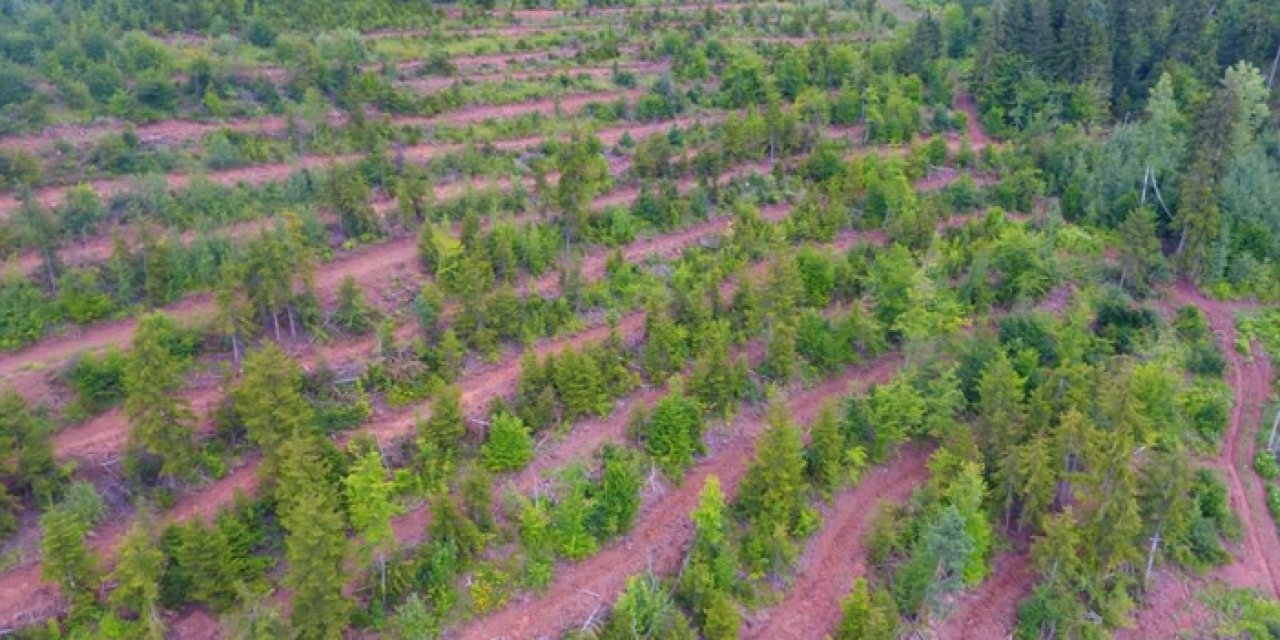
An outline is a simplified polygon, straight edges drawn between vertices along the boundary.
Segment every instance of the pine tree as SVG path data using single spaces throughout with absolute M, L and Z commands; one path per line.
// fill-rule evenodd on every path
M 236 559 L 229 539 L 217 527 L 210 527 L 200 522 L 190 522 L 185 525 L 173 528 L 164 535 L 170 540 L 171 561 L 165 572 L 165 582 L 185 584 L 183 594 L 187 601 L 202 603 L 216 611 L 226 610 L 233 604 L 237 595 Z
M 663 470 L 673 477 L 680 478 L 686 469 L 694 463 L 694 456 L 706 451 L 702 439 L 704 428 L 702 413 L 696 402 L 683 394 L 679 378 L 673 380 L 671 392 L 657 403 L 642 435 L 645 448 Z
M 240 262 L 228 261 L 221 266 L 214 294 L 215 313 L 212 323 L 215 331 L 228 339 L 231 343 L 234 362 L 239 365 L 242 351 L 241 342 L 255 333 L 257 329 L 251 304 L 241 285 L 243 281 L 243 269 Z
M 41 526 L 43 530 L 41 575 L 44 580 L 58 584 L 64 598 L 72 602 L 74 607 L 89 605 L 93 603 L 99 580 L 96 558 L 85 544 L 85 537 L 91 527 L 78 512 L 59 504 L 41 516 Z
M 481 448 L 481 457 L 487 467 L 492 471 L 516 471 L 524 468 L 534 456 L 533 445 L 528 429 L 520 418 L 504 411 L 494 415 L 490 423 L 488 440 Z
M 418 233 L 417 245 L 419 261 L 425 273 L 431 276 L 436 275 L 440 266 L 442 258 L 434 226 L 429 222 L 424 222 Z
M 244 603 L 240 608 L 222 619 L 222 628 L 228 640 L 275 640 L 288 635 L 286 626 L 278 610 L 269 603 L 264 595 L 244 590 L 239 599 Z
M 171 481 L 193 477 L 195 466 L 194 417 L 188 401 L 180 395 L 184 385 L 183 364 L 167 347 L 166 339 L 174 331 L 172 321 L 159 313 L 141 318 L 134 336 L 131 355 L 123 375 L 125 394 L 124 408 L 132 426 L 129 438 L 129 449 L 138 459 L 132 464 L 137 470 L 149 466 L 149 458 L 155 461 L 160 479 Z
M 789 564 L 796 552 L 792 536 L 800 533 L 799 528 L 808 508 L 806 499 L 805 454 L 800 431 L 788 418 L 788 407 L 785 401 L 775 397 L 771 401 L 767 412 L 769 424 L 759 442 L 754 460 L 743 481 L 739 499 L 739 506 L 749 525 L 749 532 L 744 543 L 746 564 L 756 571 L 774 571 Z
M 263 461 L 260 473 L 262 478 L 272 481 L 277 477 L 282 453 L 281 445 L 292 437 L 311 432 L 313 410 L 302 394 L 302 373 L 295 362 L 274 344 L 269 343 L 246 356 L 242 378 L 231 388 L 230 396 L 236 415 L 245 428 L 247 437 L 262 453 Z
M 978 385 L 978 441 L 990 468 L 994 468 L 996 477 L 995 498 L 1003 509 L 1005 525 L 1009 526 L 1012 515 L 1017 486 L 1017 475 L 1012 452 L 1014 447 L 1022 441 L 1025 418 L 1025 409 L 1022 390 L 1023 380 L 1015 371 L 1004 351 L 1000 349 L 984 368 Z
M 387 478 L 387 472 L 378 449 L 370 447 L 368 451 L 356 458 L 343 482 L 349 522 L 356 535 L 363 544 L 363 552 L 375 561 L 379 572 L 379 593 L 384 599 L 387 591 L 387 557 L 395 542 L 390 519 L 404 510 L 394 499 L 392 482 Z
M 292 627 L 297 637 L 318 640 L 340 639 L 347 626 L 350 601 L 341 593 L 346 580 L 345 564 L 348 543 L 343 519 L 338 506 L 337 492 L 329 469 L 312 437 L 298 435 L 285 442 L 282 448 L 282 471 L 279 481 L 277 509 L 282 527 L 286 533 L 284 543 L 288 570 L 283 583 L 292 590 Z
M 769 336 L 765 359 L 761 369 L 771 380 L 783 384 L 789 383 L 796 377 L 796 345 L 797 333 L 795 327 L 788 322 L 777 322 L 773 326 Z
M 608 539 L 631 530 L 640 506 L 641 479 L 635 461 L 628 455 L 628 449 L 606 445 L 602 453 L 603 462 L 598 492 L 595 497 L 594 531 L 599 539 Z
M 109 598 L 111 604 L 124 614 L 136 616 L 145 622 L 146 637 L 156 640 L 165 638 L 165 624 L 160 615 L 158 602 L 160 598 L 159 583 L 165 568 L 165 555 L 156 545 L 156 541 L 143 521 L 138 521 L 132 528 L 122 543 L 115 566 L 110 578 L 116 585 Z
M 859 577 L 855 582 L 852 590 L 841 603 L 842 617 L 835 634 L 835 640 L 891 640 L 896 637 L 897 616 L 892 601 L 884 601 L 888 596 L 887 592 L 871 588 L 864 577 Z
M 353 335 L 362 335 L 368 333 L 372 327 L 371 317 L 373 313 L 364 297 L 364 293 L 351 275 L 346 275 L 341 282 L 338 293 L 338 302 L 333 314 L 333 320 L 341 330 Z
M 846 448 L 843 435 L 840 431 L 835 405 L 829 401 L 823 405 L 810 431 L 811 435 L 808 453 L 808 468 L 815 485 L 829 498 L 834 490 L 838 488 L 843 479 L 843 465 Z
M 458 450 L 463 439 L 466 435 L 465 419 L 461 405 L 461 392 L 459 388 L 452 386 L 444 389 L 437 395 L 429 418 L 420 424 L 418 437 L 429 443 L 441 454 L 451 456 Z
M 598 365 L 593 358 L 586 354 L 571 349 L 566 351 L 556 360 L 554 372 L 555 387 L 563 404 L 566 418 L 574 418 L 592 414 L 603 415 L 607 413 L 609 405 L 607 396 L 602 386 L 603 379 Z
M 646 373 L 654 382 L 661 382 L 681 369 L 686 358 L 687 348 L 687 332 L 672 319 L 668 313 L 655 305 L 650 308 L 646 318 L 646 336 L 641 358 Z

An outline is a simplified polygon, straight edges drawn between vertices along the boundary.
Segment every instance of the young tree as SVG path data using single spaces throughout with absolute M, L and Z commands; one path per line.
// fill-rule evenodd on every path
M 262 478 L 272 482 L 279 474 L 282 444 L 293 437 L 311 432 L 313 410 L 302 394 L 302 373 L 295 362 L 272 342 L 246 356 L 242 377 L 231 389 L 230 395 L 236 415 L 244 426 L 247 437 L 263 454 L 263 462 L 260 472 Z
M 680 478 L 684 472 L 694 461 L 694 456 L 705 452 L 705 446 L 702 441 L 704 426 L 701 410 L 695 401 L 684 395 L 681 382 L 678 378 L 673 381 L 670 393 L 658 402 L 645 427 L 642 438 L 646 450 L 664 471 L 673 477 Z
M 749 528 L 744 544 L 745 561 L 755 572 L 776 571 L 789 564 L 796 552 L 792 536 L 803 533 L 803 522 L 812 518 L 806 499 L 805 454 L 800 431 L 787 416 L 789 408 L 785 400 L 774 396 L 767 410 L 768 426 L 760 439 L 755 458 L 743 481 L 739 499 L 739 508 L 746 518 Z
M 135 616 L 143 621 L 146 637 L 155 640 L 164 639 L 166 626 L 160 615 L 159 606 L 160 595 L 159 582 L 165 570 L 165 554 L 158 548 L 156 539 L 149 531 L 145 521 L 138 521 L 133 527 L 123 541 L 115 567 L 110 578 L 116 585 L 109 598 L 110 603 L 124 614 Z
M 420 423 L 419 438 L 429 443 L 441 454 L 451 456 L 458 450 L 463 439 L 466 435 L 465 419 L 461 405 L 461 390 L 455 386 L 450 386 L 441 391 L 433 404 L 430 417 L 424 422 Z
M 376 562 L 379 575 L 379 593 L 384 599 L 387 591 L 387 557 L 395 541 L 390 519 L 403 511 L 392 495 L 393 485 L 388 478 L 381 454 L 376 448 L 370 447 L 365 453 L 356 458 L 343 482 L 349 520 L 352 528 L 362 543 L 364 553 Z
M 362 335 L 368 333 L 372 328 L 372 319 L 373 311 L 365 300 L 363 291 L 356 282 L 352 276 L 348 275 L 343 278 L 338 291 L 338 303 L 333 313 L 333 320 L 341 330 L 353 335 Z
M 215 331 L 231 341 L 234 362 L 239 366 L 241 358 L 241 342 L 256 332 L 257 328 L 250 299 L 242 287 L 243 277 L 243 268 L 238 261 L 226 261 L 221 267 L 214 293 L 215 313 L 212 323 Z
M 1127 286 L 1140 294 L 1148 291 L 1154 273 L 1164 262 L 1156 227 L 1155 211 L 1148 207 L 1139 207 L 1130 211 L 1119 230 L 1121 238 L 1121 270 L 1119 283 L 1121 287 Z
M 774 324 L 769 335 L 765 359 L 762 368 L 765 374 L 774 381 L 783 384 L 790 383 L 796 376 L 795 365 L 797 356 L 796 351 L 797 331 L 793 324 L 783 321 Z
M 345 563 L 348 541 L 330 468 L 321 456 L 318 443 L 310 436 L 298 435 L 285 442 L 282 448 L 282 471 L 277 492 L 280 522 L 286 533 L 284 544 L 288 570 L 283 583 L 292 590 L 292 627 L 297 637 L 324 640 L 341 638 L 347 626 L 350 603 L 341 591 L 346 581 Z
M 194 438 L 194 417 L 187 400 L 180 395 L 185 382 L 182 361 L 169 350 L 167 340 L 177 329 L 168 317 L 160 314 L 151 314 L 140 320 L 134 336 L 131 355 L 123 375 L 125 394 L 124 408 L 132 426 L 129 441 L 134 477 L 140 477 L 154 464 L 159 478 L 170 482 L 194 477 L 196 454 Z
M 840 429 L 835 405 L 830 402 L 824 404 L 810 430 L 810 443 L 808 451 L 808 471 L 815 484 L 829 499 L 833 491 L 839 487 L 844 478 L 843 469 L 846 445 Z
M 887 591 L 871 588 L 864 577 L 860 577 L 855 581 L 853 589 L 841 603 L 842 617 L 835 634 L 836 640 L 891 640 L 896 637 L 897 613 Z
M 707 478 L 699 497 L 698 506 L 689 514 L 695 528 L 695 536 L 679 586 L 680 597 L 694 613 L 694 618 L 708 639 L 737 638 L 741 624 L 741 616 L 730 594 L 733 587 L 738 567 L 733 543 L 729 538 L 731 523 L 725 496 L 717 476 L 712 475 Z
M 606 445 L 602 453 L 603 462 L 598 492 L 595 497 L 595 512 L 592 518 L 597 537 L 607 539 L 630 530 L 640 506 L 641 479 L 636 463 L 628 453 L 627 449 L 610 445 Z
M 519 417 L 503 411 L 494 415 L 490 424 L 488 440 L 481 448 L 481 457 L 487 467 L 492 471 L 516 471 L 524 468 L 534 456 L 533 445 L 528 429 Z
M 49 510 L 41 518 L 41 526 L 43 530 L 41 575 L 44 580 L 58 584 L 64 598 L 72 602 L 74 608 L 92 604 L 99 584 L 98 569 L 96 559 L 85 543 L 85 537 L 91 526 L 81 514 L 64 503 Z

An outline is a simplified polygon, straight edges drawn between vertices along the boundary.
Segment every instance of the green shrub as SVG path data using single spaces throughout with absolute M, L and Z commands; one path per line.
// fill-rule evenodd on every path
M 76 391 L 76 399 L 70 414 L 92 415 L 99 413 L 122 400 L 124 395 L 123 374 L 128 358 L 114 347 L 99 355 L 85 354 L 75 359 L 62 374 L 63 379 Z

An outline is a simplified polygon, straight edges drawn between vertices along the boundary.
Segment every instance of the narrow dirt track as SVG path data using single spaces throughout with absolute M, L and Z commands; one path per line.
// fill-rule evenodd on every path
M 399 116 L 388 118 L 393 126 L 419 126 L 445 124 L 459 125 L 480 123 L 490 119 L 512 118 L 528 114 L 573 114 L 592 103 L 611 102 L 621 99 L 632 101 L 644 94 L 647 88 L 574 93 L 554 98 L 547 98 L 505 105 L 477 105 L 465 107 L 436 116 Z M 317 169 L 337 163 L 349 163 L 363 158 L 365 154 L 344 154 L 335 156 L 305 156 L 293 162 L 249 166 L 206 173 L 203 177 L 217 184 L 231 186 L 240 184 L 256 186 L 271 182 L 280 182 L 296 171 L 303 169 Z M 138 175 L 92 181 L 88 185 L 105 201 L 132 188 L 138 179 Z M 33 195 L 44 207 L 56 207 L 74 187 L 56 186 L 37 189 Z M 404 155 L 416 159 L 423 159 L 460 149 L 463 145 L 425 144 L 405 150 Z M 0 195 L 0 221 L 11 217 L 21 205 L 15 193 Z M 171 191 L 186 187 L 197 173 L 174 173 L 163 176 L 167 187 Z M 272 131 L 283 130 L 284 123 L 282 118 L 278 128 Z M 220 128 L 210 125 L 210 131 Z
M 954 604 L 953 612 L 934 629 L 936 638 L 949 640 L 987 640 L 1010 638 L 1016 622 L 1017 604 L 1030 594 L 1037 577 L 1026 553 L 1002 553 L 995 559 L 993 573 L 980 585 L 961 594 Z
M 1211 571 L 1210 578 L 1236 587 L 1257 588 L 1274 595 L 1280 594 L 1280 537 L 1266 507 L 1264 486 L 1251 467 L 1257 447 L 1253 428 L 1261 422 L 1262 405 L 1271 394 L 1272 365 L 1258 344 L 1253 345 L 1254 360 L 1246 361 L 1236 350 L 1235 312 L 1257 306 L 1253 303 L 1213 300 L 1188 283 L 1180 282 L 1169 291 L 1169 299 L 1161 306 L 1168 315 L 1185 305 L 1196 306 L 1205 314 L 1230 365 L 1227 377 L 1234 394 L 1232 415 L 1218 457 L 1207 462 L 1225 475 L 1232 511 L 1240 516 L 1243 537 L 1231 563 Z M 996 573 L 974 592 L 966 593 L 957 603 L 957 611 L 939 626 L 938 637 L 971 640 L 1006 637 L 1015 624 L 1017 602 L 1030 594 L 1036 579 L 1026 552 L 1014 552 L 998 557 Z M 1153 590 L 1134 614 L 1134 627 L 1115 631 L 1117 640 L 1169 637 L 1194 629 L 1201 606 L 1194 596 L 1208 581 L 1172 571 L 1159 571 L 1155 577 Z
M 0 575 L 0 628 L 51 615 L 61 610 L 55 591 L 31 586 L 40 584 L 38 562 L 31 562 Z M 231 503 L 239 492 L 250 496 L 257 488 L 257 468 L 260 460 L 254 456 L 250 461 L 195 493 L 184 495 L 166 517 L 168 521 L 181 522 L 198 517 L 210 519 L 222 508 Z M 485 365 L 467 375 L 458 385 L 464 390 L 462 401 L 467 414 L 478 418 L 493 398 L 513 389 L 520 370 L 518 354 L 512 354 L 496 365 Z M 362 429 L 342 435 L 343 442 L 361 433 L 373 435 L 384 443 L 412 432 L 418 416 L 429 416 L 429 402 L 379 414 Z M 605 339 L 609 334 L 608 326 L 598 325 L 577 334 L 542 341 L 533 349 L 540 355 Z M 634 312 L 619 320 L 618 330 L 625 344 L 634 344 L 643 333 L 643 312 Z M 108 529 L 95 534 L 103 556 L 110 557 L 125 528 L 123 522 L 115 522 Z M 633 250 L 639 252 L 669 249 L 667 243 L 658 241 Z M 50 593 L 55 595 L 50 603 Z
M 824 522 L 795 569 L 796 579 L 789 587 L 782 602 L 748 621 L 742 637 L 766 640 L 803 640 L 822 637 L 833 632 L 841 617 L 841 601 L 856 578 L 866 574 L 866 553 L 863 543 L 878 503 L 886 502 L 901 503 L 928 478 L 927 461 L 930 451 L 924 447 L 909 446 L 884 465 L 871 470 L 855 487 L 843 491 L 835 503 L 823 509 Z
M 1171 301 L 1177 305 L 1193 305 L 1204 311 L 1211 329 L 1220 337 L 1220 347 L 1229 362 L 1227 378 L 1234 390 L 1233 410 L 1219 456 L 1214 465 L 1223 471 L 1227 478 L 1232 510 L 1240 515 L 1243 530 L 1241 556 L 1217 573 L 1227 582 L 1236 586 L 1262 588 L 1273 597 L 1280 595 L 1280 538 L 1267 508 L 1263 484 L 1251 467 L 1257 448 L 1255 430 L 1261 422 L 1263 404 L 1271 394 L 1272 369 L 1270 361 L 1259 345 L 1252 345 L 1254 359 L 1247 361 L 1235 348 L 1237 337 L 1235 311 L 1253 306 L 1246 303 L 1226 302 L 1211 299 L 1189 284 L 1180 281 L 1171 292 Z
M 78 353 L 97 351 L 113 345 L 125 349 L 131 338 L 137 320 L 132 318 L 82 327 L 68 326 L 63 333 L 46 337 L 22 349 L 0 354 L 0 385 L 7 385 L 30 397 L 41 395 L 40 390 L 47 390 L 41 375 Z M 320 289 L 332 293 L 344 275 L 368 274 L 372 270 L 385 276 L 388 263 L 401 263 L 412 261 L 413 247 L 408 239 L 381 244 L 362 246 L 318 268 L 317 284 Z M 615 144 L 623 135 L 630 133 L 635 137 L 645 136 L 673 127 L 683 127 L 702 120 L 699 115 L 670 121 L 616 128 L 600 133 L 598 137 L 607 145 Z M 163 308 L 165 312 L 180 318 L 192 318 L 212 308 L 208 293 L 198 293 Z M 526 137 L 505 141 L 496 146 L 515 148 L 541 143 L 544 137 Z M 405 154 L 416 160 L 422 155 L 411 151 Z
M 709 455 L 688 472 L 681 486 L 671 487 L 645 504 L 637 518 L 637 525 L 630 534 L 602 549 L 599 553 L 576 564 L 563 563 L 546 593 L 542 595 L 521 594 L 504 608 L 489 616 L 472 621 L 448 636 L 473 639 L 558 637 L 563 630 L 580 627 L 599 606 L 609 606 L 623 588 L 628 577 L 646 570 L 661 574 L 674 572 L 694 532 L 687 515 L 697 504 L 698 495 L 708 476 L 717 475 L 728 498 L 734 496 L 755 452 L 755 440 L 765 429 L 766 423 L 761 410 L 740 415 L 728 429 L 721 442 L 711 442 Z M 851 387 L 886 381 L 901 363 L 896 357 L 885 357 L 864 367 L 848 369 L 836 377 L 810 389 L 798 391 L 789 399 L 790 417 L 799 424 L 807 424 L 826 400 L 846 394 Z
M 115 408 L 80 424 L 59 430 L 52 438 L 55 454 L 60 460 L 75 459 L 88 463 L 104 463 L 120 456 L 127 442 L 129 427 L 121 409 Z M 650 257 L 671 259 L 698 242 L 728 232 L 732 218 L 721 216 L 664 235 L 642 238 L 619 250 L 628 262 L 641 262 Z M 347 271 L 343 275 L 351 275 L 366 288 L 387 273 L 395 273 L 401 287 L 415 285 L 428 277 L 417 268 L 415 242 L 410 238 L 385 244 L 374 268 Z M 305 370 L 320 361 L 333 365 L 342 365 L 349 359 L 368 352 L 374 341 L 367 336 L 353 340 L 318 346 L 295 356 Z M 220 390 L 214 386 L 186 390 L 185 395 L 200 420 L 197 429 L 199 435 L 210 433 L 215 426 L 208 417 L 222 396 Z M 580 274 L 589 282 L 605 277 L 608 260 L 615 250 L 603 247 L 594 249 L 579 259 Z M 514 288 L 552 297 L 559 291 L 561 271 L 553 271 L 536 278 L 523 277 Z M 761 169 L 761 165 L 751 164 L 738 167 L 722 176 L 723 181 Z M 680 191 L 686 191 L 697 181 L 686 177 L 678 183 Z M 413 322 L 404 324 L 404 338 L 411 337 L 416 331 Z M 772 211 L 766 220 L 784 217 L 786 209 Z M 453 305 L 445 309 L 445 316 L 452 315 Z M 326 279 L 326 291 L 332 291 L 330 279 Z

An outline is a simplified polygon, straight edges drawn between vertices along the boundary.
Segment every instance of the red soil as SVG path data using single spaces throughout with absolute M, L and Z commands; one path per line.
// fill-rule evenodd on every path
M 388 119 L 392 125 L 466 124 L 483 122 L 490 119 L 511 118 L 530 113 L 555 114 L 575 113 L 589 103 L 610 102 L 623 98 L 631 101 L 642 95 L 646 89 L 636 89 L 596 92 L 584 92 L 505 105 L 476 105 L 434 116 L 397 116 Z M 362 153 L 334 156 L 305 156 L 294 162 L 250 166 L 208 173 L 205 177 L 218 184 L 232 186 L 237 184 L 256 185 L 282 181 L 295 171 L 323 167 L 338 162 L 352 162 L 361 158 Z M 97 180 L 89 184 L 103 200 L 130 189 L 139 179 L 135 176 Z M 48 208 L 61 203 L 71 187 L 43 187 L 34 192 L 35 199 Z M 458 149 L 458 145 L 426 144 L 406 151 L 406 156 L 430 157 Z M 0 195 L 0 219 L 6 219 L 21 206 L 16 194 Z M 181 189 L 189 183 L 192 174 L 166 174 L 165 180 L 168 190 Z M 284 119 L 277 118 L 279 131 L 284 129 Z M 255 126 L 265 127 L 266 120 L 252 122 Z M 220 127 L 198 124 L 213 130 Z
M 1213 464 L 1226 474 L 1232 510 L 1240 515 L 1243 531 L 1242 544 L 1237 561 L 1218 571 L 1221 578 L 1236 586 L 1261 588 L 1273 596 L 1280 595 L 1280 537 L 1266 507 L 1265 490 L 1261 479 L 1249 469 L 1257 449 L 1254 429 L 1261 423 L 1263 404 L 1271 394 L 1272 366 L 1259 345 L 1252 345 L 1256 357 L 1248 362 L 1236 349 L 1235 312 L 1247 305 L 1210 299 L 1188 283 L 1180 282 L 1171 291 L 1171 302 L 1179 306 L 1192 305 L 1204 311 L 1212 330 L 1219 335 L 1221 348 L 1229 363 L 1228 379 L 1235 393 L 1233 411 L 1219 457 Z
M 866 555 L 863 542 L 877 504 L 885 501 L 902 502 L 929 476 L 925 465 L 930 451 L 921 447 L 908 447 L 885 466 L 871 470 L 852 490 L 845 490 L 835 502 L 824 509 L 824 523 L 796 568 L 796 581 L 790 585 L 782 602 L 747 621 L 743 638 L 778 639 L 797 639 L 821 637 L 833 632 L 841 616 L 840 602 L 856 578 L 866 573 Z
M 936 637 L 951 640 L 985 640 L 1011 637 L 1016 621 L 1016 609 L 1019 602 L 1030 594 L 1037 577 L 1026 553 L 1003 553 L 996 558 L 993 572 L 979 587 L 963 592 L 955 603 L 953 612 L 934 629 Z
M 46 371 L 78 353 L 97 351 L 112 345 L 125 348 L 131 339 L 136 320 L 128 319 L 82 327 L 69 326 L 64 333 L 53 335 L 23 349 L 0 354 L 0 385 L 9 386 L 29 397 L 44 397 L 48 395 Z M 368 274 L 375 269 L 386 268 L 388 262 L 413 262 L 412 241 L 402 240 L 376 246 L 362 247 L 322 266 L 316 279 L 322 293 L 332 293 L 344 275 Z M 717 119 L 692 116 L 664 122 L 614 128 L 602 131 L 597 135 L 605 145 L 612 145 L 629 133 L 636 139 L 673 127 L 684 127 L 696 122 Z M 197 294 L 164 308 L 167 313 L 182 318 L 193 318 L 210 309 L 208 294 Z M 542 143 L 545 138 L 541 136 L 529 136 L 494 143 L 499 148 L 516 149 Z M 424 145 L 406 150 L 406 159 L 417 160 L 440 153 L 443 147 Z
M 755 451 L 755 440 L 765 429 L 765 419 L 757 410 L 740 416 L 726 431 L 720 441 L 711 443 L 709 456 L 693 468 L 679 487 L 670 487 L 646 503 L 638 517 L 635 529 L 628 535 L 579 563 L 562 565 L 547 592 L 541 595 L 521 594 L 502 610 L 464 625 L 456 634 L 461 638 L 480 638 L 511 637 L 518 638 L 557 637 L 563 630 L 579 627 L 603 607 L 608 607 L 622 590 L 628 577 L 646 570 L 661 574 L 674 572 L 685 552 L 694 530 L 687 516 L 697 503 L 698 495 L 708 476 L 717 475 L 727 496 L 734 497 Z M 798 423 L 808 422 L 826 400 L 843 395 L 853 385 L 864 385 L 887 380 L 899 364 L 896 358 L 885 358 L 862 368 L 851 369 L 816 387 L 797 392 L 790 400 L 790 417 Z

